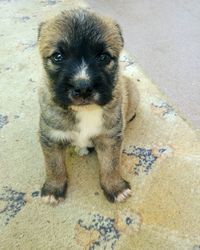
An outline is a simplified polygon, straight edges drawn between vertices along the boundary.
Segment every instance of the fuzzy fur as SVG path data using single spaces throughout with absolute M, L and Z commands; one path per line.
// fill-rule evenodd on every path
M 123 39 L 119 25 L 109 18 L 101 17 L 86 10 L 79 9 L 75 10 L 63 12 L 59 15 L 47 21 L 40 26 L 38 38 L 39 48 L 44 67 L 43 83 L 39 91 L 41 112 L 40 121 L 40 140 L 44 155 L 46 164 L 46 180 L 41 193 L 43 197 L 51 203 L 51 200 L 56 201 L 65 196 L 67 185 L 67 176 L 65 158 L 65 148 L 70 144 L 80 147 L 95 147 L 100 164 L 100 184 L 107 198 L 111 201 L 124 201 L 130 194 L 130 185 L 121 177 L 120 170 L 120 163 L 124 132 L 128 121 L 135 115 L 136 110 L 139 98 L 137 90 L 132 80 L 124 76 L 120 70 L 119 65 L 119 57 L 123 47 Z M 76 79 L 80 79 L 92 89 L 93 93 L 92 97 L 86 97 L 89 103 L 83 105 L 77 104 L 71 96 L 74 89 L 80 82 Z M 62 64 L 53 64 L 51 58 L 58 49 L 62 49 L 65 57 Z M 103 61 L 99 61 L 98 56 L 106 52 L 110 56 Z

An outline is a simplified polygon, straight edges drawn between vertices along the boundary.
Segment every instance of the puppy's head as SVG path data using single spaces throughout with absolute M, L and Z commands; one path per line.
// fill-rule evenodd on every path
M 80 9 L 63 12 L 47 22 L 41 24 L 39 29 L 38 40 L 40 52 L 47 75 L 49 79 L 49 85 L 54 101 L 64 108 L 70 105 L 80 105 L 91 104 L 104 105 L 111 101 L 118 73 L 118 58 L 123 46 L 123 40 L 119 26 L 109 18 L 100 17 L 86 10 Z

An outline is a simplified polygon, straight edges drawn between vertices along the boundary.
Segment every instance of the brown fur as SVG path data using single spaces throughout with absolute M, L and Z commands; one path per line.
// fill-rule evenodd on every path
M 129 184 L 121 177 L 120 170 L 120 164 L 124 132 L 128 121 L 135 115 L 136 110 L 139 99 L 137 90 L 134 85 L 133 81 L 125 76 L 118 70 L 116 77 L 116 84 L 113 93 L 113 97 L 112 101 L 102 107 L 103 113 L 103 125 L 101 133 L 91 139 L 96 150 L 100 165 L 100 182 L 105 194 L 110 201 L 115 201 L 120 193 L 130 188 Z M 93 105 L 81 107 L 71 107 L 64 109 L 56 104 L 53 100 L 54 93 L 52 92 L 51 85 L 52 84 L 46 72 L 44 72 L 44 81 L 39 92 L 41 109 L 40 128 L 40 140 L 44 155 L 46 166 L 46 171 L 47 175 L 45 183 L 42 189 L 42 196 L 53 196 L 56 200 L 65 196 L 67 179 L 65 160 L 65 147 L 70 143 L 63 139 L 58 140 L 51 136 L 52 130 L 67 131 L 77 130 L 78 122 L 76 117 L 76 113 L 80 109 L 85 109 L 89 112 Z M 63 30 L 63 23 L 68 17 L 69 13 L 65 12 L 60 15 L 47 22 L 43 23 L 40 29 L 39 40 L 39 48 L 42 60 L 51 55 L 55 49 L 56 42 L 60 39 L 70 39 L 62 36 L 67 32 Z M 123 44 L 123 40 L 119 31 L 119 26 L 108 18 L 101 18 L 101 29 L 106 34 L 105 41 L 109 48 L 111 54 L 118 57 L 122 49 Z M 48 67 L 56 71 L 56 66 L 49 63 Z M 106 66 L 108 71 L 112 68 L 112 64 Z M 99 18 L 94 13 L 92 18 Z M 70 33 L 70 25 L 69 30 Z

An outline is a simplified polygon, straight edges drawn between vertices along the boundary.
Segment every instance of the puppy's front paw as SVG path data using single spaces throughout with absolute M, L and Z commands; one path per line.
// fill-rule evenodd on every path
M 131 196 L 131 189 L 127 188 L 128 189 L 124 189 L 122 192 L 118 193 L 117 197 L 114 199 L 118 202 L 123 202 L 128 198 Z
M 66 195 L 67 186 L 67 182 L 65 182 L 62 184 L 58 186 L 56 186 L 50 183 L 46 182 L 45 182 L 41 190 L 41 197 L 43 202 L 47 204 L 56 205 L 60 202 L 63 201 Z
M 110 187 L 105 187 L 105 185 L 101 185 L 102 188 L 107 199 L 111 202 L 123 202 L 128 198 L 131 196 L 131 190 L 130 185 L 127 181 L 123 180 L 117 185 L 115 184 L 112 188 Z

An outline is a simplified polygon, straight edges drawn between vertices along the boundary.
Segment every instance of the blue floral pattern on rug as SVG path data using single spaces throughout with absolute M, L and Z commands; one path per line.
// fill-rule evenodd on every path
M 92 243 L 91 244 L 89 247 L 89 250 L 102 249 L 108 250 L 112 249 L 113 250 L 115 245 L 117 241 L 120 237 L 120 234 L 118 230 L 116 229 L 115 224 L 115 219 L 114 219 L 97 214 L 96 214 L 92 217 L 91 221 L 84 222 L 83 220 L 79 219 L 78 224 L 83 228 L 86 230 L 90 231 L 91 230 L 95 230 L 100 234 L 98 239 Z
M 0 114 L 0 129 L 4 127 L 5 125 L 9 123 L 7 114 L 6 116 Z
M 153 163 L 157 160 L 159 156 L 167 150 L 166 148 L 162 148 L 158 149 L 158 151 L 156 155 L 153 151 L 153 149 L 143 148 L 141 147 L 131 146 L 127 149 L 125 149 L 124 148 L 123 153 L 129 156 L 133 156 L 138 158 L 138 163 L 135 164 L 134 168 L 135 174 L 139 175 L 142 172 L 148 174 L 149 172 L 152 168 Z
M 166 102 L 167 101 L 162 100 L 158 100 L 151 103 L 152 110 L 155 112 L 153 113 L 155 113 L 159 115 L 159 114 L 164 117 L 171 115 L 172 116 L 176 116 L 177 114 L 173 107 Z
M 25 198 L 24 200 L 25 193 L 16 191 L 11 188 L 7 187 L 4 187 L 3 190 L 4 191 L 0 193 L 0 200 L 3 205 L 4 205 L 3 208 L 0 209 L 0 226 L 7 225 L 11 219 L 15 217 L 26 203 Z

